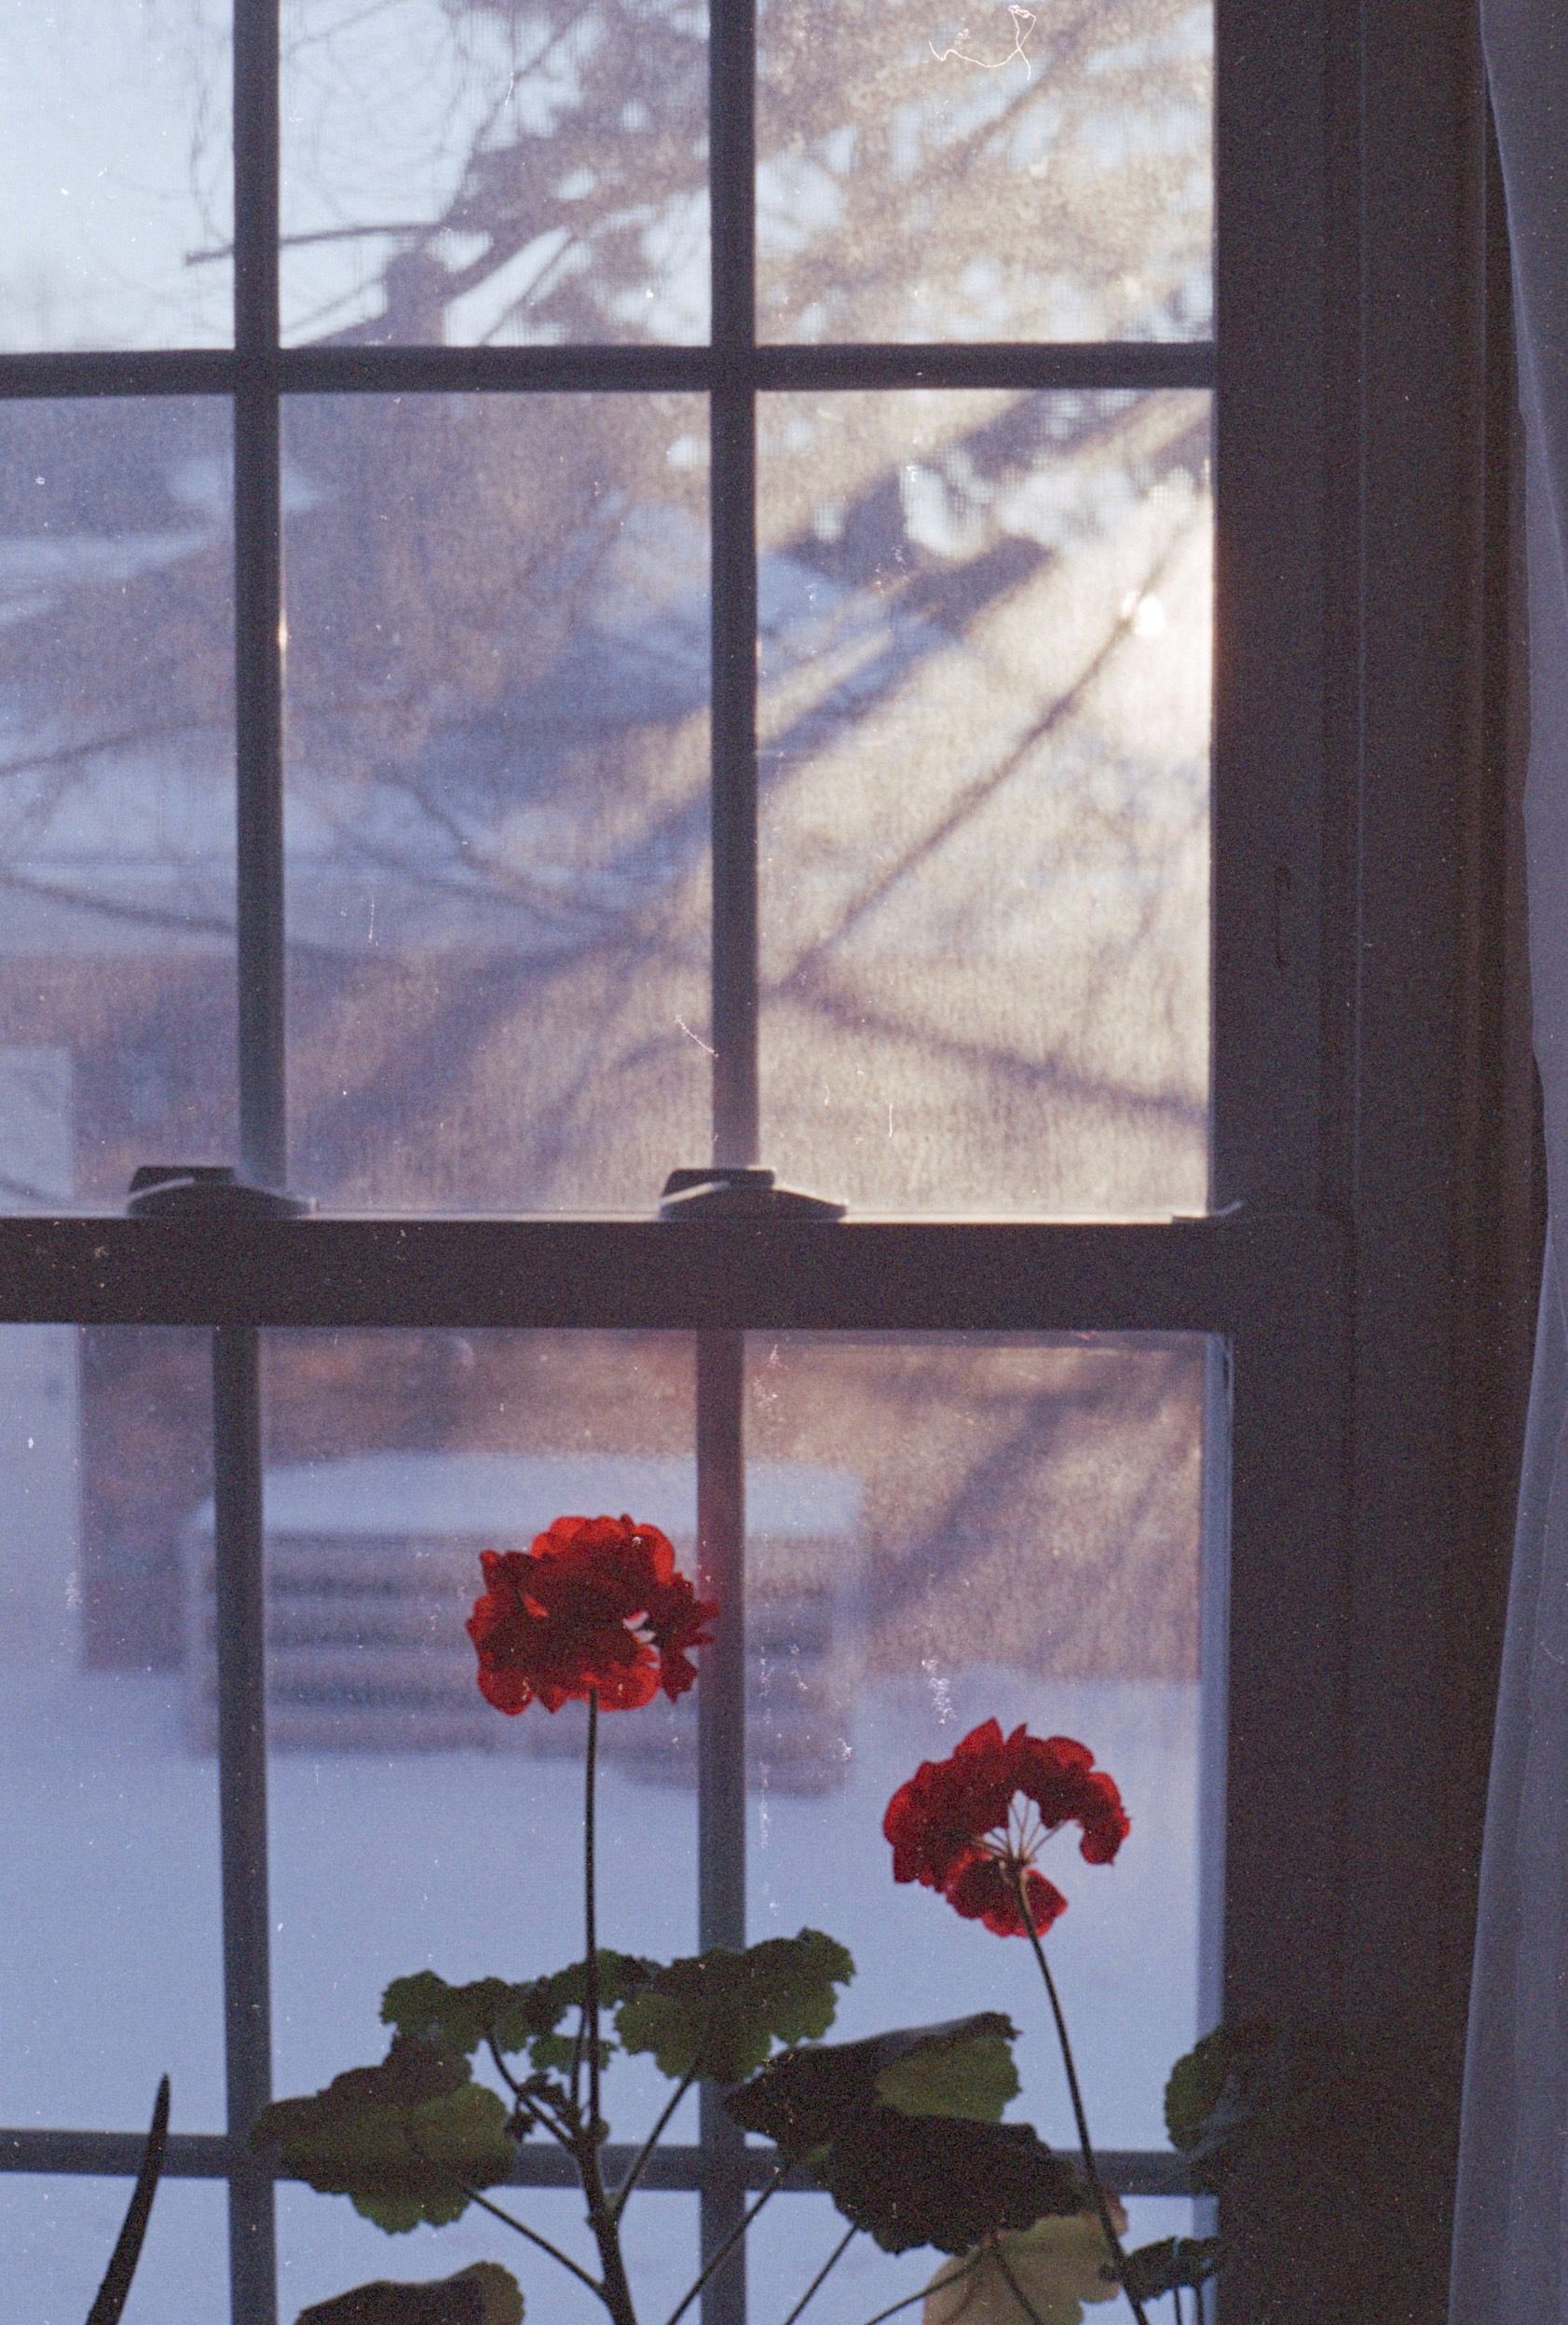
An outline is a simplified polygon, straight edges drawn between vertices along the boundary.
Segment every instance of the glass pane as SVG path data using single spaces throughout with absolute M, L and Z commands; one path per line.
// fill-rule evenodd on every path
M 777 2325 L 828 2258 L 844 2233 L 844 2222 L 825 2196 L 792 2194 L 770 2206 L 758 2218 L 747 2240 L 752 2314 L 764 2325 Z M 853 2241 L 810 2305 L 811 2325 L 863 2325 L 881 2308 L 927 2288 L 947 2261 L 929 2246 L 893 2258 L 879 2250 L 867 2236 Z M 1128 2250 L 1166 2236 L 1195 2235 L 1193 2204 L 1186 2200 L 1135 2198 L 1126 2202 Z M 1130 2325 L 1132 2311 L 1124 2300 L 1102 2300 L 1096 2286 L 1087 2307 L 1055 2306 L 1043 2313 L 1057 2325 Z M 1172 2325 L 1169 2309 L 1161 2303 L 1159 2325 Z M 918 2321 L 921 2309 L 912 2304 L 906 2316 Z
M 0 349 L 39 350 L 221 345 L 232 340 L 231 69 L 227 0 L 50 0 L 48 7 L 7 8 L 0 94 L 0 209 L 7 222 L 6 254 L 0 265 Z
M 651 1207 L 669 1169 L 707 1154 L 708 605 L 704 420 L 695 398 L 302 399 L 287 416 L 293 1178 L 301 1191 L 352 1207 Z
M 1207 1174 L 1210 577 L 1207 399 L 1195 395 L 913 393 L 769 397 L 761 412 L 763 1080 L 765 1158 L 791 1181 L 861 1205 L 907 1210 L 1152 1213 L 1203 1207 Z
M 695 1519 L 693 1353 L 684 1336 L 319 1333 L 269 1338 L 266 1495 L 276 2062 L 280 2091 L 302 2092 L 384 2054 L 379 1996 L 390 1978 L 430 1966 L 451 1978 L 539 1976 L 581 1958 L 581 1829 L 584 1725 L 579 1705 L 504 1716 L 481 1698 L 466 1621 L 481 1586 L 482 1549 L 523 1549 L 558 1515 L 627 1512 L 666 1529 L 689 1572 Z M 690 1767 L 670 1767 L 658 1717 L 645 1710 L 605 1716 L 600 1806 L 599 1942 L 658 1957 L 696 1947 L 696 1798 Z M 641 2138 L 670 2088 L 643 2058 L 616 2060 L 605 2089 L 615 2138 Z M 198 1597 L 210 1591 L 211 1509 L 186 1533 L 187 1569 Z M 198 1718 L 212 1732 L 211 1658 L 188 1675 Z
M 132 2129 L 146 2124 L 159 2074 L 170 2073 L 175 2130 L 218 2130 L 225 2120 L 216 1766 L 193 1747 L 184 1716 L 177 1545 L 181 1525 L 210 1488 L 210 1388 L 202 1335 L 186 1333 L 0 1327 L 0 1496 L 8 1517 L 0 1542 L 0 1741 L 8 1822 L 0 1864 L 0 1953 L 7 2002 L 0 2017 L 0 2109 L 14 2125 Z
M 81 2325 L 94 2300 L 123 2220 L 133 2182 L 119 2178 L 0 2175 L 0 2251 L 4 2252 L 7 2312 L 29 2325 Z M 165 2178 L 158 2189 L 122 2325 L 168 2325 L 176 2318 L 214 2325 L 228 2318 L 227 2191 L 219 2183 Z M 149 2090 L 143 2113 L 150 2116 L 153 2093 Z M 175 2127 L 181 2127 L 176 2096 Z
M 283 10 L 283 320 L 289 339 L 456 345 L 702 340 L 707 333 L 706 13 L 700 0 L 549 0 L 529 7 L 432 0 L 285 0 Z
M 1044 1847 L 1040 1868 L 1070 1901 L 1046 1940 L 1067 2013 L 1094 2138 L 1106 2147 L 1166 2147 L 1161 2101 L 1166 2074 L 1196 2033 L 1198 1708 L 1204 1343 L 1199 1337 L 1019 1342 L 924 1336 L 903 1340 L 753 1337 L 748 1347 L 747 1457 L 775 1473 L 793 1466 L 819 1519 L 814 1542 L 782 1547 L 748 1511 L 748 1627 L 754 1661 L 749 1907 L 754 1938 L 816 1926 L 842 1939 L 858 1965 L 837 2024 L 846 2037 L 997 2007 L 1024 2031 L 1016 2053 L 1024 2090 L 1010 2111 L 1058 2148 L 1076 2142 L 1045 1997 L 1028 1945 L 962 1918 L 929 1887 L 894 1884 L 881 1822 L 894 1789 L 986 1720 L 1083 1742 L 1121 1787 L 1132 1832 L 1111 1867 L 1084 1863 L 1070 1826 Z
M 510 2268 L 524 2291 L 528 2320 L 546 2319 L 549 2325 L 602 2325 L 606 2312 L 594 2295 L 505 2226 L 471 2208 L 459 2222 L 389 2238 L 352 2210 L 349 2201 L 284 2185 L 279 2189 L 280 2315 L 293 2319 L 300 2307 L 378 2278 L 439 2279 L 483 2259 Z M 639 2317 L 653 2321 L 669 2317 L 698 2272 L 698 2204 L 695 2195 L 660 2191 L 642 2194 L 629 2206 L 622 2232 L 623 2250 Z M 569 2190 L 509 2189 L 499 2197 L 505 2206 L 578 2262 L 596 2272 L 596 2250 L 583 2222 L 581 2197 Z
M 825 341 L 1183 339 L 1207 335 L 1211 322 L 1211 7 L 1186 0 L 1039 0 L 1034 9 L 999 0 L 851 0 L 826 10 L 808 0 L 770 0 L 760 18 L 757 203 L 759 331 L 766 339 Z
M 220 399 L 7 403 L 0 407 L 0 1205 L 14 1210 L 119 1206 L 137 1163 L 232 1159 L 235 1133 L 233 657 L 228 416 Z

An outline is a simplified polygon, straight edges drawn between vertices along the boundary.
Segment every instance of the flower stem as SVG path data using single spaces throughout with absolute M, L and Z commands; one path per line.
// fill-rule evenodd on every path
M 591 1689 L 589 1695 L 584 1826 L 585 1879 L 586 1966 L 584 2017 L 590 2088 L 589 2129 L 596 2138 L 600 2116 L 599 1967 L 597 1958 L 595 1874 L 595 1812 L 598 1690 Z
M 1066 2072 L 1086 2178 L 1117 2277 L 1139 2325 L 1149 2325 L 1145 2310 L 1125 2281 L 1125 2256 L 1113 2224 L 1094 2154 L 1081 2089 L 1064 2015 L 1054 1977 L 1037 1930 L 1021 1872 L 1015 1870 L 1014 1884 L 1021 1915 L 1044 1982 Z
M 586 2047 L 589 2083 L 588 2118 L 579 2125 L 575 2141 L 579 2172 L 588 2208 L 589 2222 L 598 2248 L 604 2280 L 601 2295 L 616 2325 L 635 2325 L 635 2317 L 620 2242 L 618 2216 L 604 2188 L 600 2149 L 604 2134 L 600 2107 L 600 1989 L 596 1922 L 595 1822 L 597 1740 L 599 1707 L 597 1689 L 589 1690 L 584 1823 L 585 1923 L 586 1955 L 584 1998 L 579 2029 L 579 2044 Z M 574 2060 L 573 2100 L 580 2086 Z
M 798 2320 L 859 2231 L 857 2225 L 852 2224 L 784 2321 L 784 2325 L 796 2325 Z

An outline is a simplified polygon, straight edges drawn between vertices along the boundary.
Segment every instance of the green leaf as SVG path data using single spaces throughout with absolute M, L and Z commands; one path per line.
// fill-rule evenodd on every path
M 885 2251 L 898 2252 L 927 2243 L 952 2254 L 966 2251 L 997 2231 L 1028 2228 L 1046 2215 L 1070 2215 L 1082 2209 L 1086 2193 L 1078 2169 L 1051 2153 L 1030 2127 L 907 2115 L 893 2109 L 876 2109 L 810 2162 L 811 2170 L 845 2219 L 873 2236 Z
M 994 2122 L 1017 2086 L 1015 2071 L 1008 2089 L 998 2063 L 999 2051 L 1011 2070 L 1007 2050 L 1017 2031 L 1002 2014 L 989 2012 L 933 2026 L 900 2030 L 852 2043 L 809 2045 L 779 2055 L 726 2103 L 735 2118 L 797 2156 L 839 2136 L 858 2118 L 885 2105 L 907 2116 L 926 2114 Z
M 960 2022 L 943 2037 L 932 2033 L 881 2069 L 876 2077 L 875 2089 L 879 2099 L 910 2116 L 938 2116 L 982 2122 L 997 2122 L 1021 2087 L 1010 2046 L 1015 2032 L 1004 2019 L 1000 2029 L 974 2031 L 972 2022 Z
M 1171 2141 L 1188 2160 L 1193 2193 L 1216 2195 L 1254 2117 L 1266 2072 L 1280 2044 L 1276 2030 L 1261 2019 L 1215 2028 L 1175 2065 L 1166 2085 L 1165 2119 Z
M 506 2107 L 497 2094 L 472 2082 L 467 2063 L 418 2039 L 399 2034 L 381 2066 L 349 2071 L 312 2096 L 277 2101 L 262 2111 L 252 2131 L 252 2145 L 276 2147 L 283 2168 L 320 2192 L 348 2194 L 361 2213 L 390 2233 L 455 2221 L 467 2207 L 463 2183 L 484 2187 L 504 2181 L 515 2158 Z
M 1146 2245 L 1128 2254 L 1122 2282 L 1139 2302 L 1150 2302 L 1179 2288 L 1197 2290 L 1220 2269 L 1222 2252 L 1219 2238 L 1187 2238 L 1173 2236 Z
M 843 1947 L 820 1932 L 804 1929 L 794 1937 L 769 1939 L 741 1951 L 716 1948 L 658 1971 L 642 1990 L 620 2004 L 617 2023 L 620 2043 L 631 2053 L 651 2052 L 661 2072 L 677 2081 L 697 2071 L 720 2083 L 737 2083 L 765 2063 L 774 2041 L 794 2044 L 824 2034 L 837 2013 L 836 1987 L 853 1977 L 853 1961 Z
M 1117 2299 L 1118 2288 L 1098 2214 L 1093 2210 L 1041 2220 L 1030 2229 L 1005 2235 L 982 2251 L 945 2262 L 926 2291 L 922 2325 L 1082 2325 L 1085 2306 Z M 1126 2229 L 1125 2214 L 1114 2196 L 1108 2198 L 1119 2235 Z
M 490 2262 L 479 2262 L 444 2279 L 413 2283 L 376 2280 L 301 2312 L 296 2325 L 523 2325 L 524 2300 L 515 2279 L 506 2268 Z
M 455 1986 L 428 1970 L 391 1981 L 384 1992 L 380 2016 L 402 2034 L 417 2036 L 458 2056 L 470 2056 L 489 2039 L 504 2055 L 526 2051 L 536 2071 L 548 2072 L 569 2066 L 574 2047 L 573 2036 L 556 2033 L 567 2013 L 581 2007 L 586 1996 L 586 1962 L 579 1962 L 547 1976 L 517 1984 L 492 1977 Z M 606 1949 L 598 1954 L 601 2007 L 608 2012 L 644 1988 L 661 1965 Z M 601 2043 L 601 2064 L 613 2046 L 607 2036 Z
M 994 2121 L 1016 2084 L 1007 2049 L 1016 2031 L 1002 2014 L 987 2013 L 933 2027 L 901 2030 L 856 2043 L 808 2045 L 778 2055 L 725 2103 L 743 2127 L 772 2139 L 786 2156 L 805 2163 L 845 2217 L 892 2252 L 928 2243 L 953 2253 L 967 2250 L 990 2233 L 1028 2227 L 1045 2215 L 1077 2212 L 1088 2199 L 1080 2173 L 1043 2144 L 1030 2127 Z M 889 2087 L 899 2095 L 899 2105 L 884 2103 Z
M 419 2037 L 436 2047 L 460 2057 L 472 2056 L 525 1990 L 498 1978 L 487 1978 L 458 1986 L 451 1984 L 432 1971 L 427 1970 L 393 1980 L 384 1990 L 380 2017 L 402 2035 Z

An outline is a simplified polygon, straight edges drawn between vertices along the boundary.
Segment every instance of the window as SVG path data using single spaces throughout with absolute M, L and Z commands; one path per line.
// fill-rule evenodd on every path
M 1476 66 L 1464 10 L 1432 0 L 1403 28 L 1236 0 L 923 11 L 467 0 L 269 5 L 84 6 L 23 35 L 8 171 L 35 254 L 13 271 L 0 357 L 7 1028 L 1 1242 L 14 1534 L 3 1616 L 26 1846 L 16 1872 L 18 2128 L 0 2134 L 7 2209 L 95 2233 L 78 2194 L 131 2166 L 140 2041 L 180 2047 L 222 2113 L 174 2139 L 169 2234 L 211 2252 L 226 2194 L 234 2325 L 274 2325 L 280 2297 L 315 2299 L 384 2263 L 308 2277 L 304 2213 L 243 2145 L 279 2057 L 299 2088 L 361 2056 L 319 2057 L 307 1999 L 356 1969 L 332 1894 L 370 1881 L 354 1837 L 401 1800 L 428 1855 L 474 1797 L 553 1798 L 545 1760 L 474 1755 L 414 1585 L 528 1498 L 609 1497 L 634 1472 L 747 1618 L 628 1785 L 626 1820 L 689 1870 L 688 1941 L 733 1943 L 813 1906 L 807 1819 L 869 1799 L 891 1751 L 967 1713 L 982 1652 L 1027 1697 L 1099 1703 L 1185 1838 L 1159 1967 L 1111 1944 L 1117 2004 L 1152 2041 L 1225 2008 L 1405 2028 L 1421 2103 L 1370 2091 L 1345 2236 L 1307 2223 L 1237 2266 L 1227 2304 L 1353 2249 L 1375 2313 L 1437 2314 L 1506 1416 L 1519 1151 L 1485 1121 L 1507 998 L 1498 663 L 1477 613 L 1498 540 Z M 693 2250 L 734 2220 L 754 2159 L 706 2102 L 670 2181 Z M 1134 2195 L 1167 2185 L 1137 2077 L 1106 2141 Z M 170 1873 L 189 1889 L 189 1961 L 148 1961 Z M 81 1653 L 169 1675 L 151 1692 L 62 1685 Z M 132 1169 L 193 1162 L 240 1174 L 150 1183 L 122 1216 Z M 52 2019 L 61 1988 L 106 1995 L 114 2024 Z M 739 2266 L 704 2295 L 705 2325 L 748 2314 Z M 1212 760 L 1207 636 L 1211 489 L 1217 509 Z M 353 1596 L 390 1544 L 406 1591 Z M 1219 257 L 1210 308 L 1210 43 Z M 374 1978 L 344 2008 L 370 2032 Z

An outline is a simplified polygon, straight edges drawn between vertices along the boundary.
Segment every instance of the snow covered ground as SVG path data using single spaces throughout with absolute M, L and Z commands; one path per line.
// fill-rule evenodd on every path
M 751 1927 L 757 1937 L 814 1924 L 842 1938 L 859 1965 L 835 2030 L 846 2035 L 999 2006 L 1019 2024 L 1023 2094 L 1010 2113 L 1070 2144 L 1068 2105 L 1028 1949 L 962 1922 L 927 1891 L 893 1888 L 879 1818 L 893 1785 L 986 1716 L 1082 1737 L 1121 1782 L 1134 1830 L 1114 1867 L 1088 1867 L 1061 1836 L 1046 1863 L 1071 1903 L 1051 1941 L 1098 2140 L 1107 2146 L 1162 2146 L 1162 2079 L 1194 2033 L 1197 1690 L 1175 1684 L 1031 1682 L 1015 1672 L 969 1668 L 869 1684 L 861 1691 L 847 1783 L 826 1798 L 753 1793 L 748 1871 Z M 0 2119 L 16 2125 L 135 2127 L 144 2121 L 158 2073 L 172 2073 L 176 2130 L 219 2129 L 223 2119 L 216 1771 L 184 1740 L 177 1675 L 79 1675 L 61 1660 L 52 1670 L 0 1672 L 7 1840 L 0 1868 Z M 579 1771 L 570 1761 L 457 1751 L 400 1757 L 276 1755 L 270 1778 L 276 2086 L 294 2092 L 380 2055 L 379 1990 L 389 1976 L 428 1964 L 449 1976 L 526 1975 L 560 1964 L 577 1949 Z M 339 2200 L 285 2187 L 279 2197 L 283 2316 L 370 2275 L 438 2276 L 484 2252 L 509 2260 L 530 2292 L 532 2325 L 576 2325 L 597 2310 L 494 2222 L 387 2240 Z M 695 1795 L 613 1766 L 605 1773 L 604 1942 L 659 1956 L 695 1946 Z M 4 2313 L 36 2325 L 80 2325 L 124 2201 L 123 2182 L 0 2177 Z M 220 2325 L 227 2314 L 223 2190 L 185 2181 L 160 2192 L 143 2274 L 125 2325 Z M 750 2260 L 757 2325 L 777 2325 L 835 2239 L 825 2201 L 788 2195 L 762 2214 Z M 631 2253 L 654 2325 L 690 2278 L 697 2237 L 694 2198 L 649 2193 L 629 2214 Z M 853 2325 L 931 2274 L 929 2252 L 896 2262 L 855 2247 L 812 2306 L 813 2325 Z M 618 2069 L 608 2089 L 616 2136 L 635 2136 L 661 2086 L 639 2061 Z M 581 2242 L 571 2195 L 526 2193 L 513 2199 L 564 2242 Z M 1187 2206 L 1135 2205 L 1135 2237 L 1185 2228 Z

